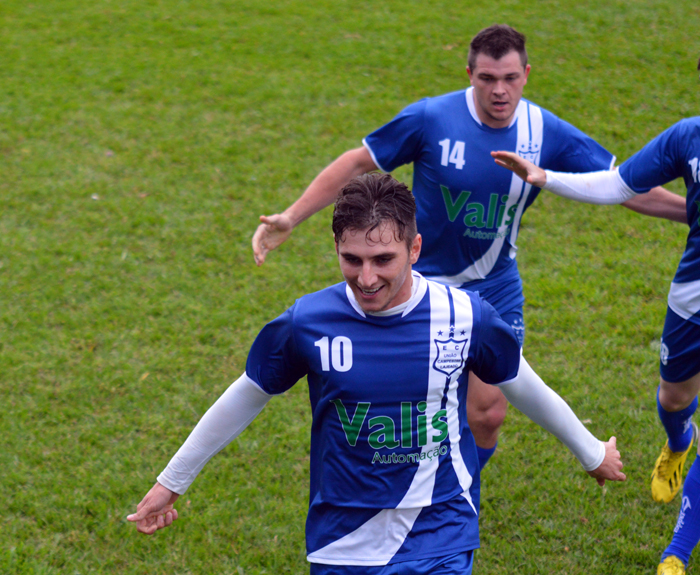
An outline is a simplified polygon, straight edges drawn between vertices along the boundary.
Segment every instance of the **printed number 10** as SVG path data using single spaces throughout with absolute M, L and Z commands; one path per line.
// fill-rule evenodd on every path
M 332 363 L 333 369 L 339 372 L 346 372 L 351 369 L 353 361 L 352 356 L 352 343 L 350 339 L 344 336 L 335 337 L 332 341 L 330 347 L 330 363 L 329 360 L 329 338 L 325 336 L 313 344 L 320 348 L 321 365 L 323 371 L 330 371 L 330 364 Z

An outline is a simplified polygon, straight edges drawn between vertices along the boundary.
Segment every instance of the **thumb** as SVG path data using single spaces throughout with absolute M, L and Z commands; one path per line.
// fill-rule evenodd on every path
M 131 514 L 127 516 L 127 520 L 131 522 L 138 522 L 146 518 L 148 512 L 145 508 L 145 507 L 133 514 Z

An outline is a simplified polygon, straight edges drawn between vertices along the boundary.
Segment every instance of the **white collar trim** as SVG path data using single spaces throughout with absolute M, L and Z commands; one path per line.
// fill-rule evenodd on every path
M 470 113 L 475 122 L 480 126 L 484 125 L 478 116 L 476 108 L 474 92 L 473 86 L 471 86 L 465 90 L 465 94 L 466 102 Z M 519 102 L 510 124 L 509 124 L 508 128 L 512 127 L 516 122 L 521 111 L 521 108 L 526 105 L 521 97 Z
M 346 283 L 346 293 L 349 302 L 358 314 L 365 318 L 368 315 L 382 317 L 395 315 L 402 313 L 403 318 L 414 309 L 422 299 L 427 290 L 427 282 L 420 273 L 412 270 L 412 276 L 413 280 L 411 297 L 407 301 L 392 308 L 378 312 L 366 312 L 361 308 L 354 295 L 350 287 Z

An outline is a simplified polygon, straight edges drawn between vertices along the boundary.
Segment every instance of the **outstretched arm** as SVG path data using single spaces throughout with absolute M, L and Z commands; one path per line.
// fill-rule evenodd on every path
M 617 172 L 609 170 L 577 174 L 553 172 L 541 168 L 512 152 L 495 151 L 490 153 L 497 164 L 516 173 L 520 178 L 534 186 L 546 189 L 560 196 L 586 203 L 599 204 L 620 204 L 640 214 L 663 218 L 687 224 L 686 199 L 661 187 L 652 188 L 648 193 L 636 193 L 627 187 Z
M 247 375 L 243 375 L 231 385 L 205 414 L 182 446 L 171 460 L 165 470 L 159 475 L 155 484 L 137 507 L 137 513 L 127 516 L 128 520 L 136 523 L 138 531 L 149 535 L 162 528 L 170 525 L 179 516 L 173 505 L 179 495 L 183 495 L 206 463 L 216 454 L 240 434 L 262 410 L 271 397 L 253 382 Z
M 282 213 L 269 216 L 260 216 L 261 223 L 251 239 L 255 261 L 259 267 L 263 264 L 268 253 L 279 246 L 286 240 L 297 225 L 306 219 L 334 202 L 339 192 L 352 178 L 377 169 L 376 165 L 365 147 L 361 147 L 344 153 L 322 171 L 312 182 L 297 201 L 290 206 Z
M 534 372 L 522 355 L 517 379 L 498 386 L 511 404 L 539 425 L 557 437 L 572 451 L 587 472 L 598 480 L 599 485 L 603 485 L 605 480 L 623 481 L 627 478 L 621 471 L 623 466 L 613 438 L 605 443 L 598 441 L 583 425 L 565 401 L 542 381 L 540 377 Z

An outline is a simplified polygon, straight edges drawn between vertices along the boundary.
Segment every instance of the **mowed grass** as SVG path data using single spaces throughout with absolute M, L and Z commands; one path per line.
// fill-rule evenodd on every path
M 415 99 L 464 88 L 467 42 L 481 27 L 507 21 L 527 34 L 532 71 L 525 95 L 589 133 L 622 159 L 679 118 L 697 114 L 700 7 L 692 1 L 581 2 L 500 0 L 481 5 L 444 2 L 152 1 L 4 1 L 0 10 L 0 574 L 144 573 L 306 574 L 303 533 L 308 487 L 309 410 L 305 382 L 271 403 L 238 441 L 212 460 L 179 504 L 181 520 L 152 538 L 141 537 L 125 520 L 209 405 L 244 370 L 247 351 L 259 329 L 301 295 L 339 281 L 326 211 L 308 221 L 259 270 L 253 263 L 249 242 L 260 214 L 283 210 L 325 165 Z M 561 445 L 513 410 L 506 419 L 499 450 L 483 475 L 481 547 L 474 573 L 651 573 L 671 534 L 679 504 L 652 504 L 647 479 L 664 435 L 654 413 L 658 350 L 667 290 L 684 244 L 684 226 L 641 217 L 620 207 L 584 207 L 543 194 L 525 217 L 518 258 L 526 292 L 527 356 L 545 380 L 561 393 L 600 438 L 617 435 L 629 481 L 599 489 Z M 396 173 L 410 183 L 410 167 Z

